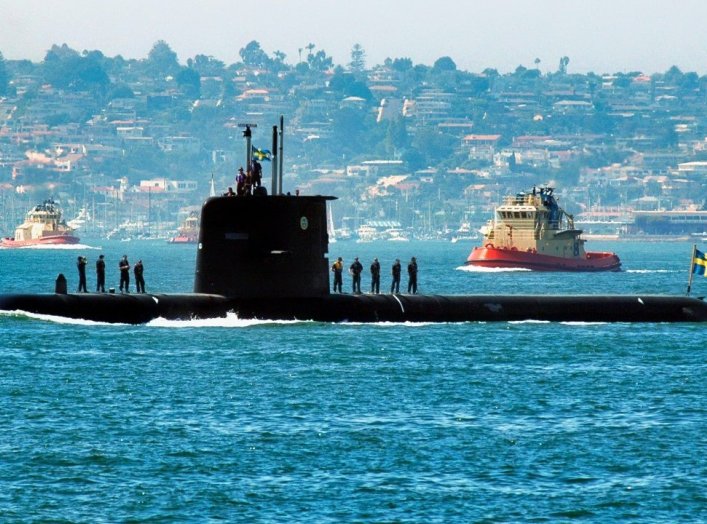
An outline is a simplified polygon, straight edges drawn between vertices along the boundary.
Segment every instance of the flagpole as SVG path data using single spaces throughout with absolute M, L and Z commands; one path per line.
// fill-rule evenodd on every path
M 275 124 L 272 129 L 272 151 L 271 155 L 272 161 L 271 163 L 272 165 L 271 195 L 275 195 L 279 194 L 278 189 L 278 149 L 278 128 Z
M 284 140 L 284 117 L 282 114 L 280 117 L 280 125 L 279 134 L 280 138 L 279 142 L 278 165 L 278 194 L 283 194 L 283 162 L 284 158 L 283 154 Z
M 696 244 L 693 244 L 693 248 L 692 253 L 690 260 L 689 277 L 687 289 L 687 293 L 685 293 L 689 296 L 690 294 L 692 281 L 693 279 L 694 264 L 696 253 Z

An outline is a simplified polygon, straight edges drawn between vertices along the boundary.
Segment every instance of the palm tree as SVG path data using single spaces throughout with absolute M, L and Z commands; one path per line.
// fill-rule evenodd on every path
M 308 51 L 308 56 L 311 56 L 312 54 L 312 50 L 316 47 L 315 44 L 311 43 L 310 43 L 306 46 L 305 46 Z
M 566 74 L 567 70 L 567 66 L 570 60 L 568 56 L 564 56 L 560 58 L 559 72 L 562 74 Z
M 283 52 L 279 50 L 275 50 L 273 54 L 276 60 L 282 63 L 284 63 L 285 57 L 286 59 L 286 54 Z

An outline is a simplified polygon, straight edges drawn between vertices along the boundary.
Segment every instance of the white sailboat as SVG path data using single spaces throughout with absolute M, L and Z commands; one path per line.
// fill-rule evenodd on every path
M 330 203 L 327 207 L 327 231 L 329 243 L 336 243 L 336 240 L 334 224 L 333 213 Z

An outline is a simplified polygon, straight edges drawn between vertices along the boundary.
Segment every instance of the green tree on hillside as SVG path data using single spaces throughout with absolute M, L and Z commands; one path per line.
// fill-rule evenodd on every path
M 683 73 L 677 66 L 673 65 L 664 75 L 664 81 L 669 84 L 673 85 L 677 85 L 682 81 Z
M 86 53 L 82 56 L 64 44 L 60 47 L 55 45 L 48 51 L 42 64 L 42 72 L 44 81 L 58 88 L 75 91 L 89 91 L 101 96 L 105 95 L 110 85 L 110 80 L 102 65 L 104 57 L 101 52 Z
M 108 91 L 107 96 L 108 101 L 118 98 L 134 98 L 135 94 L 129 86 L 125 84 L 116 84 Z
M 404 72 L 409 70 L 413 68 L 413 61 L 409 58 L 396 58 L 390 61 L 390 66 L 394 71 Z
M 448 56 L 444 56 L 437 59 L 434 64 L 433 68 L 436 72 L 449 71 L 456 71 L 457 69 L 456 63 Z
M 409 139 L 405 119 L 400 114 L 397 117 L 389 121 L 386 131 L 385 141 L 384 143 L 387 155 L 392 156 L 409 146 Z
M 246 45 L 245 47 L 240 49 L 239 54 L 244 64 L 248 66 L 260 68 L 266 68 L 270 65 L 272 61 L 261 47 L 257 41 L 253 40 Z
M 287 54 L 279 50 L 275 50 L 272 54 L 274 58 L 273 59 L 270 65 L 271 70 L 275 71 L 275 72 L 287 70 L 288 66 L 285 63 L 285 61 Z
M 565 56 L 564 56 L 562 57 L 561 57 L 559 62 L 558 71 L 561 75 L 563 75 L 567 74 L 567 67 L 570 61 L 569 57 Z
M 369 146 L 370 129 L 374 119 L 370 118 L 367 110 L 345 107 L 333 113 L 332 117 L 333 127 L 333 138 L 337 148 L 341 148 L 345 152 L 350 155 L 363 150 Z
M 201 83 L 201 78 L 198 72 L 194 69 L 186 67 L 181 69 L 177 74 L 175 79 L 179 87 L 188 98 L 197 99 L 200 97 Z
M 198 54 L 192 59 L 188 59 L 187 62 L 188 67 L 194 69 L 201 76 L 219 76 L 223 77 L 225 74 L 225 63 L 211 56 L 207 56 L 202 54 Z
M 332 68 L 333 64 L 333 60 L 332 57 L 327 56 L 324 50 L 319 50 L 317 53 L 308 55 L 307 61 L 311 69 L 314 71 L 324 72 Z
M 153 46 L 148 54 L 147 63 L 148 69 L 154 76 L 163 78 L 167 76 L 172 76 L 176 75 L 180 68 L 176 54 L 164 40 L 158 40 Z
M 352 72 L 356 73 L 360 73 L 364 71 L 365 67 L 365 52 L 363 48 L 360 44 L 356 43 L 353 47 L 351 51 L 351 61 L 349 65 Z
M 372 94 L 366 83 L 356 79 L 353 74 L 343 72 L 343 70 L 338 70 L 329 82 L 329 88 L 335 92 L 341 92 L 344 97 L 351 96 L 361 97 L 369 101 L 373 98 Z

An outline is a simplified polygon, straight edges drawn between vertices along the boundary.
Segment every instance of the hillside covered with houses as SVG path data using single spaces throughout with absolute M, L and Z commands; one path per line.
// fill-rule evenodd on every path
M 234 185 L 237 169 L 245 162 L 241 123 L 254 123 L 253 144 L 261 149 L 270 149 L 271 128 L 285 115 L 284 184 L 285 191 L 339 196 L 332 204 L 334 225 L 341 232 L 372 224 L 406 231 L 420 238 L 437 238 L 483 224 L 504 195 L 546 184 L 556 187 L 561 203 L 588 230 L 620 226 L 651 234 L 652 217 L 683 216 L 668 233 L 704 231 L 707 190 L 707 77 L 673 67 L 665 72 L 572 73 L 569 57 L 559 57 L 551 72 L 542 73 L 539 60 L 504 75 L 493 69 L 475 72 L 460 71 L 451 57 L 440 57 L 433 65 L 415 64 L 408 58 L 391 58 L 378 65 L 366 64 L 365 49 L 354 45 L 349 64 L 337 64 L 313 43 L 302 47 L 294 59 L 278 51 L 268 54 L 254 40 L 240 49 L 241 61 L 230 65 L 204 54 L 180 60 L 165 41 L 158 41 L 144 59 L 126 59 L 54 45 L 41 62 L 0 59 L 0 235 L 10 235 L 32 204 L 50 197 L 60 202 L 68 218 L 89 209 L 95 234 L 104 236 L 127 222 L 142 224 L 154 235 L 172 230 L 207 197 L 212 178 L 219 193 Z

